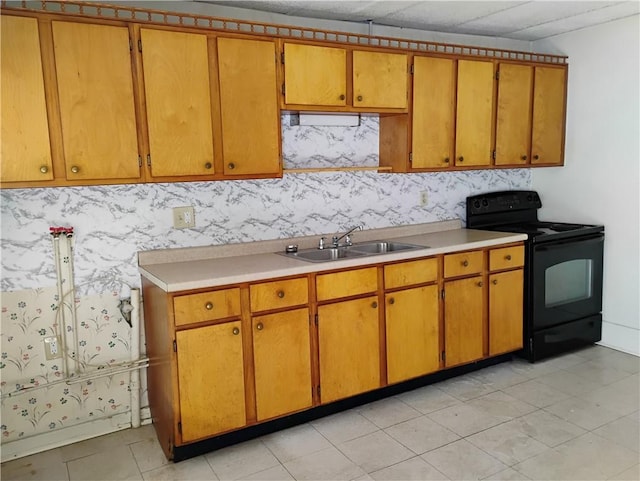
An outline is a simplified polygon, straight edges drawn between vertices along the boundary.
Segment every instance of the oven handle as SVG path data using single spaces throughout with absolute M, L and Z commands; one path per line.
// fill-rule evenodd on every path
M 559 248 L 565 245 L 570 244 L 586 244 L 597 243 L 601 242 L 604 238 L 604 234 L 596 234 L 596 235 L 587 237 L 579 238 L 575 238 L 552 242 L 542 245 L 536 245 L 535 248 L 536 251 L 547 251 L 555 248 Z

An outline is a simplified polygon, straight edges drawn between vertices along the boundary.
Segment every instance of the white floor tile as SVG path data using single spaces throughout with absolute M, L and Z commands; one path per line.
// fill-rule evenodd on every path
M 449 478 L 425 461 L 420 457 L 414 457 L 391 466 L 374 472 L 370 474 L 371 478 L 380 481 L 414 480 L 418 481 L 423 480 L 448 480 Z
M 204 457 L 220 480 L 230 480 L 239 479 L 267 469 L 279 465 L 279 461 L 265 445 L 260 439 L 255 439 L 246 442 L 224 448 L 204 455 Z
M 190 481 L 197 480 L 202 481 L 218 479 L 208 463 L 203 456 L 198 457 L 182 461 L 178 463 L 171 463 L 156 469 L 143 473 L 143 479 L 146 481 Z
M 117 447 L 74 460 L 67 463 L 70 481 L 85 481 L 89 480 L 94 481 L 139 480 L 143 479 L 133 455 L 128 445 L 121 446 Z
M 313 427 L 334 445 L 369 434 L 378 430 L 378 427 L 354 409 L 344 412 L 318 419 L 312 422 Z
M 346 456 L 368 473 L 379 470 L 415 456 L 415 454 L 411 451 L 382 431 L 379 431 L 360 438 L 338 445 L 338 449 L 343 452 Z
M 284 463 L 305 455 L 310 454 L 331 447 L 331 443 L 325 438 L 310 424 L 306 424 L 297 426 L 265 436 L 261 438 L 264 443 L 280 462 Z
M 423 414 L 427 414 L 445 408 L 461 404 L 461 401 L 433 385 L 430 385 L 395 396 L 400 400 Z
M 395 397 L 392 397 L 371 403 L 361 407 L 357 408 L 358 412 L 370 421 L 380 428 L 385 428 L 404 421 L 421 416 L 421 413 Z
M 351 480 L 366 474 L 364 470 L 348 458 L 336 448 L 332 447 L 301 457 L 289 462 L 284 465 L 287 471 L 297 480 Z
M 389 435 L 417 454 L 421 454 L 457 440 L 461 437 L 425 416 L 421 416 L 390 427 L 384 430 Z
M 544 444 L 525 434 L 511 423 L 505 423 L 478 433 L 467 438 L 466 439 L 477 447 L 481 449 L 508 466 L 513 465 L 540 454 L 549 448 Z
M 507 466 L 464 439 L 458 441 L 422 455 L 421 457 L 452 480 L 477 480 L 486 478 L 507 468 Z

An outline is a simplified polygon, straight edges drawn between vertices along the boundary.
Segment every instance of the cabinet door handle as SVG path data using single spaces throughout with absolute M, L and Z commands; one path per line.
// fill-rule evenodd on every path
M 521 158 L 521 160 L 526 161 L 527 159 L 527 155 L 522 155 Z
M 459 162 L 463 162 L 464 161 L 464 157 L 462 156 L 461 155 L 458 159 Z
M 505 260 L 510 261 L 512 258 L 512 256 L 510 255 L 506 255 L 505 258 Z
M 499 280 L 495 279 L 493 281 L 492 279 L 492 284 L 495 285 L 497 285 L 498 281 Z
M 235 169 L 235 164 L 233 163 L 229 163 L 228 166 L 229 169 L 231 170 Z
M 376 308 L 378 307 L 378 303 L 375 301 L 373 302 L 372 302 L 371 306 L 372 308 Z
M 363 98 L 362 95 L 358 95 L 357 97 L 357 101 L 361 102 L 362 100 L 363 102 Z
M 443 162 L 448 164 L 450 162 L 450 158 L 448 157 L 447 157 L 443 160 L 445 161 Z
M 463 267 L 468 267 L 469 263 L 468 260 L 463 260 L 465 261 L 461 261 L 463 262 L 461 263 Z
M 256 329 L 259 331 L 263 330 L 264 326 L 261 322 L 256 325 Z
M 279 290 L 277 293 L 278 298 L 282 298 L 281 299 L 285 297 L 285 292 L 283 290 Z
M 238 327 L 234 327 L 232 331 L 233 335 L 238 335 L 240 333 L 240 329 Z
M 394 298 L 390 298 L 389 300 L 389 304 L 393 304 L 391 305 L 395 304 L 395 300 Z
M 206 162 L 204 166 L 206 170 L 207 169 L 208 170 L 212 168 L 212 163 L 208 162 Z
M 205 308 L 208 310 L 212 310 L 213 308 L 213 303 L 209 302 L 208 301 L 205 305 Z
M 533 156 L 534 160 L 539 160 L 539 154 L 538 156 L 537 154 Z
M 44 165 L 42 166 L 41 166 L 39 170 L 40 170 L 40 172 L 44 174 L 48 173 L 49 169 L 48 166 Z
M 80 170 L 79 167 L 74 165 L 75 166 L 72 166 L 70 170 L 71 170 L 72 173 L 79 173 Z
M 345 98 L 346 98 L 344 94 L 342 94 L 339 96 L 339 100 L 345 100 Z
M 477 282 L 477 286 L 480 287 L 484 286 L 483 285 L 483 283 L 484 282 L 481 281 Z

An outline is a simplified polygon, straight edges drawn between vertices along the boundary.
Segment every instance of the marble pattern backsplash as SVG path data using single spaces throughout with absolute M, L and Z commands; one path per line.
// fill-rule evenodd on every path
M 529 169 L 498 169 L 490 170 L 412 174 L 384 174 L 373 172 L 335 172 L 304 174 L 285 174 L 282 179 L 23 189 L 1 190 L 2 267 L 1 292 L 44 287 L 56 284 L 49 226 L 73 226 L 76 234 L 75 267 L 77 295 L 86 295 L 113 292 L 140 285 L 136 252 L 149 249 L 211 245 L 333 233 L 361 223 L 368 229 L 465 217 L 464 199 L 469 195 L 492 190 L 530 188 L 531 176 Z M 285 167 L 348 165 L 376 165 L 378 152 L 378 118 L 363 117 L 360 127 L 306 127 L 290 126 L 288 116 L 283 115 L 283 157 Z M 195 208 L 196 228 L 179 230 L 172 227 L 172 208 L 189 205 Z M 428 192 L 428 205 L 423 207 L 418 204 L 422 190 Z

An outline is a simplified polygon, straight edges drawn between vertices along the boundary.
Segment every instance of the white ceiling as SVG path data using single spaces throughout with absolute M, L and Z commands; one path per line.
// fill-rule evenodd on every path
M 286 0 L 196 0 L 197 2 L 236 7 L 295 16 L 356 22 L 450 33 L 479 35 L 533 41 L 626 17 L 640 13 L 640 0 L 620 1 L 549 1 L 545 0 L 525 1 L 470 1 L 460 0 L 438 1 L 429 0 L 417 1 L 385 0 L 335 1 L 313 0 L 296 1 Z

